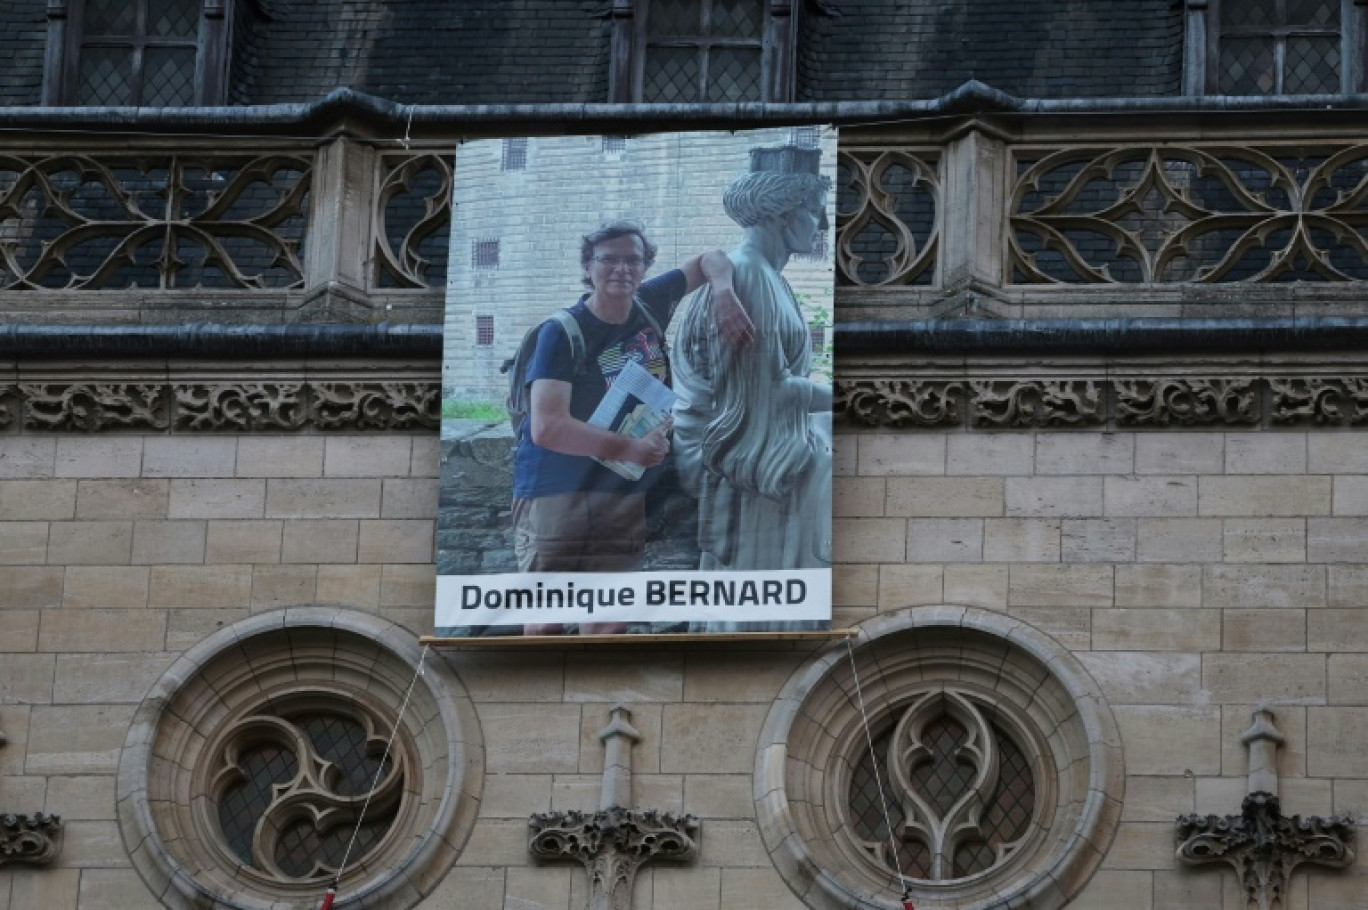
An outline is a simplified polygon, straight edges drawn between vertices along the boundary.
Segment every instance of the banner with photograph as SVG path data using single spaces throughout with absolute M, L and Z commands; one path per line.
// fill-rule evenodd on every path
M 826 126 L 744 131 L 483 140 L 464 143 L 457 149 L 445 318 L 436 626 L 438 637 L 818 631 L 829 628 L 831 613 L 831 393 L 836 131 Z

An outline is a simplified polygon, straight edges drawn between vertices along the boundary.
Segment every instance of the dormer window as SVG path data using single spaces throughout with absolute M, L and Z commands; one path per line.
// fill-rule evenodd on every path
M 658 103 L 727 103 L 757 101 L 787 101 L 793 98 L 793 48 L 796 24 L 795 4 L 789 0 L 614 0 L 613 68 L 610 89 L 611 101 Z
M 1363 79 L 1359 55 L 1362 26 L 1358 0 L 1188 0 L 1186 88 L 1190 94 L 1249 95 L 1339 94 L 1356 92 Z
M 53 105 L 166 107 L 221 104 L 225 82 L 227 29 L 226 7 L 233 0 L 48 0 L 48 56 L 45 77 L 45 103 Z

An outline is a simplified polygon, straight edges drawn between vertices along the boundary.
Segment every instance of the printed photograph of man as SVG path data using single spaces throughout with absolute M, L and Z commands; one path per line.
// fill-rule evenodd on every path
M 812 630 L 830 620 L 831 399 L 829 339 L 835 131 L 771 129 L 737 133 L 659 134 L 600 144 L 595 136 L 520 140 L 514 156 L 491 140 L 468 143 L 458 152 L 453 207 L 452 263 L 446 310 L 437 605 L 439 634 L 454 637 Z

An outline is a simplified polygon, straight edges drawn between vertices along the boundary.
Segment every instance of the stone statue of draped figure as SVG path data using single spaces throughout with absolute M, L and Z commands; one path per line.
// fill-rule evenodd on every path
M 825 208 L 830 181 L 819 175 L 821 149 L 787 146 L 752 150 L 750 172 L 729 186 L 722 201 L 727 214 L 744 229 L 744 240 L 728 254 L 734 266 L 733 286 L 754 327 L 754 340 L 744 347 L 723 343 L 707 290 L 694 297 L 679 328 L 674 357 L 675 388 L 681 397 L 675 413 L 674 443 L 680 480 L 699 499 L 700 570 L 764 570 L 829 567 L 831 560 L 831 384 L 808 377 L 812 358 L 809 326 L 782 271 L 793 254 L 811 252 L 827 227 Z

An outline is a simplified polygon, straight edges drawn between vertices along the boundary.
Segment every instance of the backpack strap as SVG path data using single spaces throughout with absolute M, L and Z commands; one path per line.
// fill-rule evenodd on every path
M 638 296 L 633 295 L 633 306 L 655 332 L 663 345 L 666 337 L 665 332 L 649 309 Z
M 559 309 L 549 318 L 556 321 L 562 328 L 570 344 L 572 361 L 575 376 L 584 371 L 585 363 L 585 341 L 578 321 L 568 309 Z

